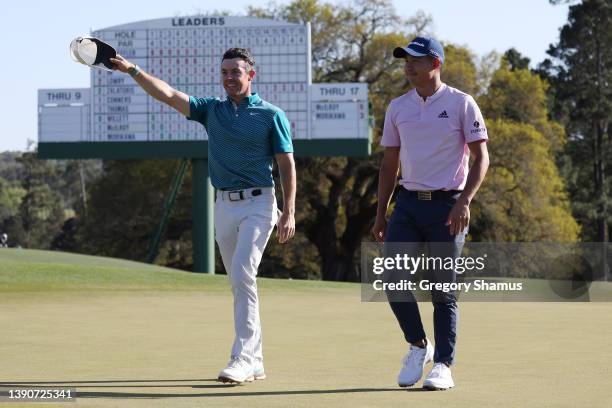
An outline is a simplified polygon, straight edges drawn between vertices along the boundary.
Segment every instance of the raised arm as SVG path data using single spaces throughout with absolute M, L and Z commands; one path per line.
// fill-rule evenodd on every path
M 168 84 L 162 80 L 153 76 L 138 68 L 136 74 L 134 74 L 135 65 L 118 54 L 116 58 L 111 58 L 110 61 L 114 63 L 118 70 L 125 73 L 130 73 L 135 81 L 140 85 L 142 89 L 154 98 L 170 106 L 185 116 L 190 116 L 189 96 L 188 95 L 173 88 Z M 129 72 L 132 68 L 132 73 Z

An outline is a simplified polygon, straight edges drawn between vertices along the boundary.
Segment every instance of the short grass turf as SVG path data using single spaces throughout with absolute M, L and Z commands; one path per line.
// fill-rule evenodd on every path
M 439 407 L 612 407 L 612 303 L 527 303 L 461 302 L 456 366 L 452 367 L 456 388 L 442 392 L 423 392 L 419 385 L 408 390 L 398 388 L 395 381 L 401 358 L 408 348 L 387 304 L 361 302 L 358 284 L 259 279 L 267 379 L 242 386 L 226 386 L 214 380 L 227 361 L 233 335 L 232 300 L 225 277 L 189 273 L 127 261 L 51 252 L 1 249 L 0 260 L 0 386 L 76 387 L 78 407 Z M 426 331 L 433 338 L 430 304 L 420 304 Z M 39 406 L 35 404 L 0 403 L 2 407 Z M 47 407 L 68 405 L 45 403 Z

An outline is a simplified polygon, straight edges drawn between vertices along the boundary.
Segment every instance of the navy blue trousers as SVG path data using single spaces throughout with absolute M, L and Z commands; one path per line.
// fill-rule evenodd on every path
M 446 223 L 451 209 L 459 197 L 459 193 L 455 195 L 429 200 L 418 200 L 415 194 L 402 188 L 398 194 L 394 210 L 387 227 L 385 238 L 385 257 L 393 256 L 399 251 L 410 256 L 418 257 L 425 253 L 428 257 L 455 258 L 460 256 L 465 240 L 467 229 L 458 235 L 450 235 L 450 228 Z M 435 347 L 434 362 L 441 362 L 450 365 L 454 363 L 458 320 L 457 299 L 455 293 L 432 290 L 431 294 L 434 311 L 434 329 Z M 399 293 L 386 291 L 389 302 L 407 342 L 414 343 L 426 337 L 416 299 L 408 289 Z M 411 280 L 427 279 L 432 282 L 456 282 L 455 270 L 435 269 L 408 276 Z M 385 280 L 397 281 L 407 277 L 403 272 Z

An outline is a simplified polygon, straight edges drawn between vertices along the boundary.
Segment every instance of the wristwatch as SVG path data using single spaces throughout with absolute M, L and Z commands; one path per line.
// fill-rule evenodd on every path
M 130 76 L 133 77 L 137 76 L 140 72 L 140 68 L 138 65 L 134 64 L 132 67 L 128 68 L 128 71 L 127 71 Z

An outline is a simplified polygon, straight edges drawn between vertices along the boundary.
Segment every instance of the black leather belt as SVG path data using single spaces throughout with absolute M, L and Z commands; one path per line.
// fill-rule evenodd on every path
M 223 200 L 236 201 L 240 201 L 250 197 L 255 197 L 263 194 L 263 190 L 260 188 L 253 188 L 255 189 L 233 190 L 229 191 L 223 190 L 219 190 L 220 195 Z
M 460 190 L 445 190 L 423 191 L 419 191 L 409 190 L 402 188 L 404 194 L 408 194 L 411 197 L 415 197 L 419 200 L 425 201 L 429 201 L 437 199 L 443 199 L 455 196 L 460 194 L 463 192 Z

